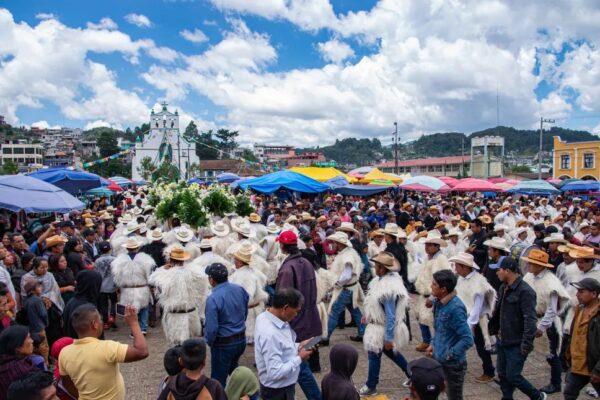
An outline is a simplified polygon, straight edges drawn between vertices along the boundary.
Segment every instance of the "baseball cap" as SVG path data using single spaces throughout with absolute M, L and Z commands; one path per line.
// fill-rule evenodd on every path
M 440 363 L 431 358 L 424 357 L 419 359 L 411 361 L 408 367 L 411 372 L 411 384 L 419 395 L 421 400 L 432 400 L 437 399 L 438 396 L 444 388 L 444 376 L 442 367 Z
M 578 282 L 571 282 L 570 284 L 577 289 L 585 289 L 596 292 L 596 293 L 600 293 L 600 281 L 599 283 L 596 279 L 590 278 L 585 278 Z
M 209 265 L 206 269 L 206 273 L 208 277 L 212 278 L 218 281 L 221 280 L 218 278 L 225 278 L 228 276 L 228 272 L 226 266 L 221 263 L 214 263 Z
M 507 255 L 502 261 L 499 267 L 505 269 L 513 271 L 518 271 L 519 269 L 518 263 L 511 257 Z
M 103 241 L 98 245 L 100 252 L 102 252 L 103 253 L 111 249 L 111 246 L 109 242 L 107 241 Z
M 292 231 L 288 230 L 281 233 L 276 240 L 277 241 L 286 245 L 296 245 L 297 243 L 298 238 L 296 234 Z

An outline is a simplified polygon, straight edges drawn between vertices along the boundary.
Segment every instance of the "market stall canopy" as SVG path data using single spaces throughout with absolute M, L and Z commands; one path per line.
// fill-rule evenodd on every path
M 390 181 L 392 180 L 382 179 L 376 179 L 369 182 L 369 185 L 389 186 L 394 186 L 394 182 Z
M 327 185 L 299 173 L 287 170 L 282 170 L 259 177 L 246 180 L 239 183 L 239 187 L 244 190 L 248 188 L 264 193 L 272 193 L 281 188 L 302 193 L 318 193 L 326 191 L 330 189 Z
M 559 187 L 562 192 L 596 192 L 600 191 L 600 183 L 596 181 L 590 180 L 574 180 L 576 181 L 571 181 L 564 184 Z
M 90 196 L 111 196 L 115 194 L 116 193 L 112 190 L 111 190 L 109 186 L 102 186 L 104 187 L 95 188 L 85 192 L 85 195 Z
M 547 195 L 554 194 L 558 194 L 561 192 L 548 182 L 544 180 L 532 180 L 528 181 L 523 181 L 518 184 L 507 190 L 507 192 L 511 193 L 532 194 L 542 194 Z
M 324 182 L 327 185 L 332 189 L 336 189 L 338 188 L 347 186 L 349 183 L 347 179 L 342 175 L 341 175 L 334 177 Z
M 113 181 L 109 179 L 103 179 L 107 182 L 103 182 L 103 186 L 111 191 L 116 192 L 124 190 L 118 185 L 118 184 Z
M 453 177 L 447 176 L 439 176 L 441 177 L 436 177 L 450 187 L 452 188 L 453 187 L 459 182 L 459 180 Z
M 116 176 L 108 178 L 111 181 L 115 182 L 115 183 L 123 188 L 125 188 L 133 185 L 133 181 L 127 178 L 120 176 Z
M 497 192 L 502 190 L 494 184 L 486 180 L 480 179 L 470 178 L 459 180 L 459 182 L 451 189 L 454 191 L 477 192 Z
M 332 167 L 293 167 L 288 170 L 295 172 L 305 175 L 320 182 L 324 182 L 329 180 L 338 176 L 343 176 L 350 183 L 355 183 L 359 181 L 356 178 L 346 174 Z
M 54 185 L 30 176 L 22 175 L 8 175 L 6 176 L 0 176 L 0 208 L 4 208 L 14 212 L 22 211 L 31 212 L 57 212 L 66 213 L 71 211 L 85 208 L 84 204 L 76 198 L 60 188 Z
M 366 174 L 362 180 L 363 182 L 367 182 L 368 183 L 375 180 L 388 180 L 393 182 L 394 183 L 398 183 L 402 182 L 402 179 L 383 172 L 377 168 L 373 168 L 370 172 Z
M 444 182 L 437 178 L 432 176 L 420 175 L 421 176 L 416 176 L 408 178 L 409 179 L 404 180 L 400 186 L 402 189 L 406 185 L 418 184 L 429 187 L 436 191 L 445 186 L 448 186 Z
M 241 177 L 236 174 L 232 173 L 222 173 L 216 176 L 218 184 L 219 183 L 231 183 L 240 179 L 240 178 Z
M 31 177 L 54 185 L 73 195 L 88 191 L 88 190 L 102 186 L 102 178 L 98 175 L 83 171 L 78 171 L 66 168 L 51 168 L 47 169 L 42 169 L 27 175 Z
M 390 187 L 386 186 L 364 185 L 349 184 L 349 185 L 335 189 L 333 191 L 342 195 L 349 196 L 368 196 L 386 191 Z
M 445 185 L 442 186 L 437 189 L 433 189 L 432 187 L 421 184 L 415 183 L 411 183 L 413 184 L 400 185 L 401 189 L 406 191 L 410 191 L 425 192 L 429 193 L 431 192 L 446 193 L 452 190 L 451 186 Z

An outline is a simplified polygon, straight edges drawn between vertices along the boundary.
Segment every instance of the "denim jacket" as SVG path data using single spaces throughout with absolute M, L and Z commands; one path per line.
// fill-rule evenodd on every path
M 467 322 L 467 314 L 465 305 L 453 291 L 442 301 L 434 300 L 433 305 L 435 335 L 432 341 L 433 345 L 433 358 L 445 366 L 449 367 L 461 365 L 466 362 L 466 352 L 474 343 L 471 331 Z

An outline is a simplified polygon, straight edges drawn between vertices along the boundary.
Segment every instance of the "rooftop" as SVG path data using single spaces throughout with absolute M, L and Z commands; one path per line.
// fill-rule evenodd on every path
M 456 156 L 442 157 L 421 159 L 401 160 L 398 161 L 398 166 L 401 167 L 424 166 L 434 165 L 455 164 L 459 164 L 463 162 L 468 163 L 471 159 L 471 155 L 466 155 L 464 156 Z M 382 163 L 375 165 L 378 167 L 394 167 L 396 162 L 392 160 Z

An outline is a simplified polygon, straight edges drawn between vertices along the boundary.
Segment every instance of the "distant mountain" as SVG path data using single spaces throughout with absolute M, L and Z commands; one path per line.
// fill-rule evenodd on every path
M 392 152 L 389 148 L 385 148 L 378 139 L 365 139 L 348 138 L 341 140 L 337 140 L 333 145 L 321 147 L 307 148 L 297 148 L 296 153 L 313 152 L 322 152 L 328 160 L 335 160 L 338 164 L 347 165 L 353 164 L 360 165 L 368 165 L 376 162 L 382 159 L 388 159 L 392 157 Z

